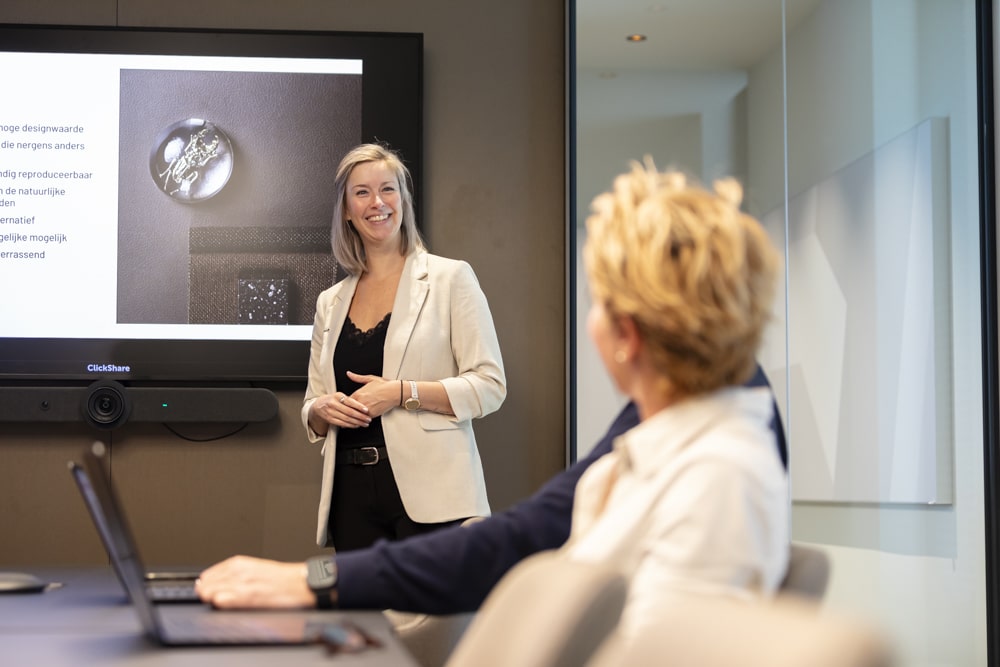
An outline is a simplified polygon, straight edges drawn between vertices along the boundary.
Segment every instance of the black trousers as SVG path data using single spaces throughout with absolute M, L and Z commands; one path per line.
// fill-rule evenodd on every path
M 373 465 L 336 464 L 328 527 L 334 548 L 338 551 L 346 551 L 368 547 L 379 539 L 397 540 L 460 523 L 465 519 L 460 519 L 439 523 L 418 523 L 409 518 L 403 506 L 389 461 L 384 459 Z

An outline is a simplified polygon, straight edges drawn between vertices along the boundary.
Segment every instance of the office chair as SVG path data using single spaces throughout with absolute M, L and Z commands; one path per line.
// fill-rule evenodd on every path
M 624 665 L 668 665 L 708 667 L 890 667 L 895 664 L 889 643 L 882 633 L 870 625 L 855 619 L 821 612 L 818 603 L 790 593 L 769 601 L 752 602 L 719 596 L 687 596 L 666 613 L 653 631 L 643 633 L 627 644 L 617 633 L 602 645 L 587 667 L 618 667 Z
M 785 594 L 793 594 L 817 601 L 821 600 L 825 594 L 830 577 L 831 567 L 830 560 L 826 553 L 817 548 L 796 543 L 791 543 L 788 567 L 785 577 L 780 586 L 780 593 Z
M 617 624 L 625 601 L 627 587 L 625 578 L 611 566 L 570 561 L 558 551 L 545 551 L 529 557 L 510 570 L 490 593 L 447 662 L 445 667 L 582 667 Z
M 441 667 L 454 649 L 474 616 L 473 612 L 450 615 L 438 615 L 384 610 L 384 614 L 390 621 L 394 630 L 407 650 L 422 667 Z M 477 516 L 466 519 L 461 525 L 466 526 L 485 519 Z

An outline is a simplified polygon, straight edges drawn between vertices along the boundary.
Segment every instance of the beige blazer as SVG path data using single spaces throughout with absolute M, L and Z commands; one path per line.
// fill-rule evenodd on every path
M 396 295 L 384 346 L 383 378 L 442 382 L 456 416 L 452 417 L 426 411 L 409 412 L 399 407 L 381 415 L 387 450 L 405 510 L 415 522 L 430 523 L 490 514 L 480 457 L 470 421 L 498 410 L 506 396 L 506 383 L 499 345 L 488 303 L 469 264 L 417 251 L 406 258 Z M 308 384 L 301 415 L 310 442 L 322 441 L 323 473 L 318 515 L 317 544 L 329 545 L 327 526 L 333 482 L 338 427 L 331 426 L 325 437 L 317 434 L 308 424 L 309 407 L 317 397 L 337 391 L 331 359 L 359 279 L 351 276 L 319 294 L 312 337 Z

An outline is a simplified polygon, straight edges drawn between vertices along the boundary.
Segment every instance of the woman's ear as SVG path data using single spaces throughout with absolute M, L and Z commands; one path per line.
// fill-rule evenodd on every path
M 615 327 L 618 340 L 616 344 L 615 360 L 621 363 L 628 363 L 634 361 L 638 355 L 642 340 L 640 332 L 635 320 L 627 316 L 620 316 L 615 319 Z

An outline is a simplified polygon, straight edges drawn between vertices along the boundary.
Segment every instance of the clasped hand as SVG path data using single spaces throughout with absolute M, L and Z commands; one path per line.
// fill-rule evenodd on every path
M 368 426 L 373 418 L 380 416 L 399 404 L 399 381 L 386 379 L 376 375 L 361 375 L 347 370 L 348 379 L 363 385 L 351 395 L 340 392 L 325 395 L 317 399 L 313 407 L 313 412 L 325 422 L 344 428 L 356 428 Z

